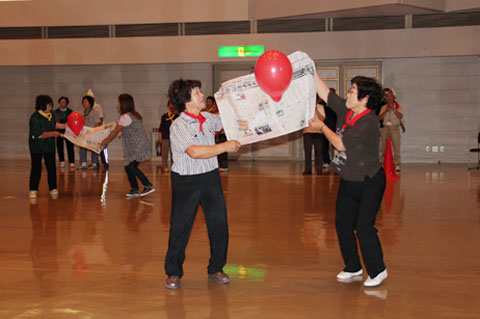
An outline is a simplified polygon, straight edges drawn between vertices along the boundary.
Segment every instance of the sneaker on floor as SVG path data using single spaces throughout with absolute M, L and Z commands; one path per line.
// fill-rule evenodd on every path
M 398 165 L 396 166 L 395 167 L 395 172 L 398 173 L 402 170 L 401 169 L 399 165 Z
M 87 167 L 89 168 L 87 169 L 95 170 L 99 168 L 98 164 L 94 163 L 93 163 Z
M 60 162 L 59 165 L 62 169 L 63 168 L 65 167 L 65 162 Z
M 88 168 L 86 163 L 85 162 L 80 164 L 82 165 L 77 168 L 79 170 L 86 170 Z
M 388 276 L 387 270 L 386 269 L 380 273 L 375 277 L 373 279 L 369 276 L 367 280 L 364 282 L 364 286 L 367 287 L 374 287 L 380 285 Z
M 180 285 L 180 277 L 178 276 L 168 276 L 168 277 L 165 282 L 165 287 L 169 289 L 178 289 Z
M 141 192 L 139 196 L 143 197 L 149 194 L 154 192 L 156 190 L 152 187 L 154 186 L 145 186 L 144 190 Z
M 328 169 L 329 168 L 329 164 L 328 163 L 324 163 L 322 166 L 323 169 Z
M 50 192 L 51 197 L 53 198 L 57 198 L 59 194 L 58 190 L 56 189 L 52 189 Z
M 29 198 L 32 199 L 36 199 L 38 194 L 38 191 L 34 190 L 30 190 L 32 191 L 29 191 Z
M 125 195 L 127 199 L 136 198 L 138 198 L 140 196 L 138 192 L 138 190 L 134 189 L 133 188 L 130 192 Z
M 338 273 L 336 277 L 341 280 L 348 279 L 357 276 L 361 276 L 363 273 L 363 269 L 359 269 L 361 270 L 354 272 L 350 272 L 342 271 L 339 273 Z
M 225 284 L 229 283 L 230 281 L 230 279 L 228 275 L 222 271 L 212 274 L 208 274 L 208 278 L 216 282 L 216 283 Z
M 70 168 L 75 168 L 75 164 L 74 163 L 70 163 Z

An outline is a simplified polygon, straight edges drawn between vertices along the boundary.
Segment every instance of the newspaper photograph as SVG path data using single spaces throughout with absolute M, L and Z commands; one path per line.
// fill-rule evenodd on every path
M 66 130 L 63 136 L 71 142 L 76 145 L 80 147 L 85 148 L 99 154 L 102 150 L 101 143 L 110 133 L 116 126 L 116 122 L 112 122 L 107 124 L 93 128 L 88 127 L 84 126 L 82 130 L 78 136 L 75 135 L 71 129 L 67 125 Z
M 308 126 L 308 120 L 313 118 L 316 105 L 316 92 L 315 65 L 313 61 L 306 53 L 298 51 L 287 56 L 292 65 L 293 73 L 291 82 L 279 102 L 274 102 L 269 95 L 259 87 L 255 78 L 255 73 L 233 79 L 222 83 L 219 91 L 215 93 L 215 97 L 226 134 L 228 140 L 236 139 L 243 145 L 258 142 L 295 132 Z

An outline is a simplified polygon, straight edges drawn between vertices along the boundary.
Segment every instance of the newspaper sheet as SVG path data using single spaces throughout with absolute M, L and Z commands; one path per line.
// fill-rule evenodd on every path
M 116 126 L 116 122 L 112 122 L 107 124 L 93 128 L 88 127 L 84 126 L 82 130 L 78 136 L 75 135 L 71 129 L 67 126 L 66 131 L 64 137 L 74 144 L 80 147 L 88 149 L 96 153 L 100 153 L 102 150 L 101 143 L 110 133 Z
M 292 64 L 293 74 L 291 83 L 279 102 L 274 102 L 258 85 L 254 73 L 224 82 L 215 96 L 226 135 L 229 140 L 236 139 L 243 145 L 273 138 L 294 132 L 308 126 L 308 120 L 314 117 L 316 102 L 316 91 L 315 68 L 313 60 L 305 53 L 298 51 L 287 56 Z

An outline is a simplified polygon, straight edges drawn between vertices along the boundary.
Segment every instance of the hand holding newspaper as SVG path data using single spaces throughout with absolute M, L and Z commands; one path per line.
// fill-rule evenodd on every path
M 88 149 L 94 152 L 99 154 L 102 150 L 101 143 L 110 133 L 116 126 L 116 122 L 112 122 L 107 124 L 93 128 L 88 127 L 84 126 L 82 130 L 78 136 L 75 135 L 71 129 L 67 125 L 66 130 L 64 137 L 74 144 L 80 147 Z
M 315 65 L 312 59 L 305 53 L 298 51 L 287 56 L 292 64 L 293 74 L 290 85 L 279 102 L 274 102 L 258 85 L 254 73 L 224 82 L 215 96 L 226 135 L 229 140 L 237 140 L 243 145 L 273 138 L 294 132 L 308 126 L 308 122 L 314 115 L 316 104 L 316 94 Z

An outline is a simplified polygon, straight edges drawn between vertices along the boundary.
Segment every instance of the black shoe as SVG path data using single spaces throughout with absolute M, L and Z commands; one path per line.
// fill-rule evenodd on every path
M 144 190 L 141 192 L 139 196 L 142 197 L 143 197 L 149 194 L 154 192 L 156 190 L 152 187 L 154 186 L 149 185 L 151 186 L 145 186 Z
M 140 195 L 136 189 L 132 189 L 130 192 L 125 195 L 127 199 L 136 198 L 138 198 Z
M 310 171 L 305 171 L 301 174 L 306 175 L 312 175 L 312 172 Z

